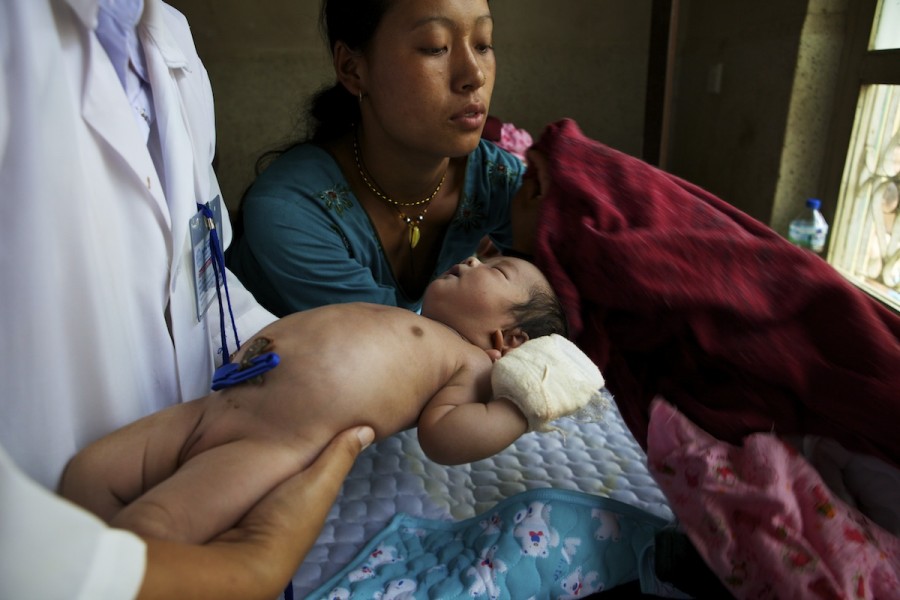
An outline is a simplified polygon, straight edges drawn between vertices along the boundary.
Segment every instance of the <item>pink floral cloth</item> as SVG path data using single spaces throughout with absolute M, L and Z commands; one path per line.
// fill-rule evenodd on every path
M 523 129 L 517 127 L 511 123 L 502 123 L 500 134 L 500 139 L 496 144 L 519 158 L 524 162 L 526 161 L 525 153 L 533 144 L 533 139 L 529 132 Z
M 816 472 L 795 450 L 771 434 L 754 434 L 745 438 L 742 448 L 719 441 L 697 427 L 668 403 L 656 399 L 652 405 L 648 433 L 648 456 L 650 469 L 672 506 L 682 526 L 709 566 L 736 598 L 900 599 L 900 541 L 833 495 Z
M 482 137 L 493 142 L 501 148 L 513 154 L 526 163 L 526 158 L 525 153 L 533 144 L 533 139 L 530 133 L 526 130 L 518 127 L 512 123 L 503 122 L 502 120 L 492 115 L 488 115 L 482 133 Z

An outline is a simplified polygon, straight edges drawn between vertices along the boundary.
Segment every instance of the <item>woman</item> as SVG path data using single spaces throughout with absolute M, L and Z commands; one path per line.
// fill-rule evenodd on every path
M 522 183 L 524 167 L 518 158 L 481 139 L 494 85 L 496 69 L 493 45 L 493 23 L 487 0 L 323 0 L 321 19 L 332 53 L 337 83 L 315 95 L 311 105 L 312 138 L 282 153 L 249 189 L 242 206 L 244 234 L 228 256 L 231 268 L 265 307 L 279 315 L 336 302 L 366 301 L 418 310 L 424 289 L 433 277 L 472 254 L 485 234 L 502 250 L 528 251 L 528 232 L 514 240 L 511 225 L 511 200 Z

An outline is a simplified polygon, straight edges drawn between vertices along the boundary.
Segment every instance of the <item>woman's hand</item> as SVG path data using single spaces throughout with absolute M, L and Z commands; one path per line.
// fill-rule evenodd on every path
M 526 153 L 527 169 L 522 181 L 522 185 L 512 201 L 511 212 L 511 221 L 513 237 L 513 250 L 518 253 L 529 255 L 533 255 L 535 242 L 538 214 L 542 198 L 543 191 L 549 188 L 549 176 L 546 157 L 534 148 L 530 148 Z
M 147 566 L 139 597 L 143 599 L 158 598 L 272 599 L 278 597 L 317 538 L 345 478 L 359 453 L 374 440 L 374 431 L 369 427 L 359 427 L 338 434 L 309 467 L 285 481 L 256 504 L 235 527 L 204 545 L 190 545 L 151 539 L 147 540 Z

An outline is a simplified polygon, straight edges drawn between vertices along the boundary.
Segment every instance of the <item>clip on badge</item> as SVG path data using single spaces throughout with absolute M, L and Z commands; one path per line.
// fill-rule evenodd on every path
M 239 363 L 231 362 L 222 365 L 215 371 L 212 382 L 212 390 L 216 391 L 239 384 L 258 377 L 277 366 L 280 360 L 279 355 L 273 352 L 267 352 Z

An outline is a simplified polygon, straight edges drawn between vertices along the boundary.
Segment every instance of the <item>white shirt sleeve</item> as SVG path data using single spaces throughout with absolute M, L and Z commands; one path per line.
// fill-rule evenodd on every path
M 95 516 L 45 489 L 23 474 L 0 446 L 0 560 L 0 598 L 81 599 L 113 598 L 120 599 L 135 598 L 140 587 L 146 566 L 146 545 L 139 537 L 129 532 L 110 528 Z

